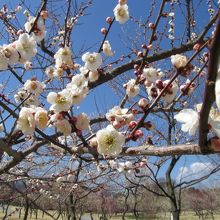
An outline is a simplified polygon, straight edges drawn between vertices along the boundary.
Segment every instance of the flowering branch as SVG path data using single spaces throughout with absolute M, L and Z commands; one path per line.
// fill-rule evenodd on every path
M 203 39 L 214 23 L 218 17 L 218 13 L 216 13 L 212 18 L 209 23 L 210 24 L 207 24 L 202 32 L 199 36 L 194 42 L 190 42 L 186 44 L 184 44 L 179 47 L 173 48 L 169 50 L 150 56 L 147 57 L 145 61 L 146 62 L 150 63 L 158 61 L 169 57 L 176 54 L 180 54 L 189 51 L 191 51 L 196 43 L 200 43 L 201 41 L 208 42 Z M 98 80 L 94 82 L 89 83 L 89 88 L 92 89 L 113 79 L 123 73 L 132 69 L 134 69 L 134 64 L 140 65 L 142 61 L 142 59 L 137 59 L 129 62 L 113 69 L 113 70 L 105 72 L 105 74 L 101 74 Z

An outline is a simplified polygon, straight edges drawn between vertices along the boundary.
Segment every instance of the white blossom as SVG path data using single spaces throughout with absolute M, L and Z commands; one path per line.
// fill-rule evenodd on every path
M 24 33 L 20 35 L 19 38 L 15 43 L 15 47 L 19 53 L 21 57 L 20 60 L 22 62 L 28 61 L 29 60 L 36 55 L 37 51 L 37 45 L 35 40 L 26 33 Z
M 199 125 L 199 112 L 201 111 L 202 105 L 203 104 L 197 104 L 196 107 L 196 111 L 195 111 L 191 109 L 184 109 L 179 112 L 174 118 L 179 122 L 184 123 L 181 128 L 181 130 L 185 132 L 189 132 L 189 135 L 194 135 Z M 208 122 L 211 130 L 215 132 L 216 135 L 220 138 L 220 113 L 215 110 L 217 109 L 211 108 L 209 115 Z
M 144 68 L 143 71 L 142 75 L 146 78 L 145 79 L 151 82 L 156 82 L 156 80 L 160 79 L 162 75 L 161 72 L 160 72 L 156 69 L 152 67 L 147 67 L 149 68 Z
M 69 91 L 71 96 L 71 100 L 72 104 L 78 104 L 87 96 L 89 89 L 88 91 L 88 87 L 80 88 L 78 87 L 74 84 L 73 83 L 72 88 L 68 88 Z
M 75 125 L 77 129 L 82 130 L 87 129 L 89 126 L 90 121 L 88 116 L 84 113 L 81 113 L 77 118 Z
M 125 141 L 125 136 L 123 135 L 115 129 L 114 129 L 112 125 L 108 125 L 107 127 L 103 129 L 98 131 L 96 135 L 98 144 L 97 151 L 98 149 L 99 154 L 107 155 L 112 156 L 117 156 L 122 150 L 122 146 L 124 145 Z
M 85 97 L 87 96 L 88 92 L 88 87 L 86 87 L 82 89 L 78 88 L 80 87 L 74 86 L 73 87 L 70 91 L 71 91 L 72 104 L 80 104 Z
M 114 54 L 112 51 L 111 46 L 109 42 L 110 41 L 105 40 L 107 41 L 104 41 L 102 49 L 103 49 L 103 53 L 107 56 L 113 56 Z
M 27 91 L 23 88 L 21 88 L 14 96 L 16 103 L 20 103 L 22 102 L 24 106 L 29 107 L 33 105 L 34 106 L 38 106 L 39 104 L 38 95 L 31 94 L 31 95 L 27 93 Z
M 88 78 L 90 82 L 94 82 L 98 80 L 99 76 L 99 75 L 98 71 L 90 71 L 89 73 L 89 77 Z
M 39 107 L 35 109 L 35 116 L 34 116 L 36 125 L 39 129 L 43 129 L 42 130 L 46 128 L 48 122 L 48 118 L 47 111 L 44 109 Z
M 10 45 L 2 45 L 4 46 L 0 47 L 0 51 L 1 49 L 7 59 L 8 64 L 11 65 L 16 64 L 19 60 L 19 56 L 18 52 L 12 44 L 8 44 Z
M 45 88 L 45 84 L 41 82 L 34 79 L 32 80 L 27 80 L 24 85 L 24 89 L 25 89 L 30 93 L 37 95 L 38 95 L 43 92 L 44 88 Z
M 64 133 L 62 134 L 65 136 L 67 136 L 71 134 L 72 130 L 71 126 L 68 120 L 66 119 L 62 119 L 60 120 L 56 120 L 54 124 L 56 127 L 58 132 Z
M 128 96 L 129 97 L 134 97 L 139 94 L 140 90 L 139 85 L 137 85 L 135 79 L 132 79 L 128 81 L 126 85 L 126 93 Z
M 55 68 L 54 73 L 54 77 L 61 78 L 63 76 L 64 72 L 63 68 Z
M 109 160 L 109 164 L 112 169 L 117 169 L 118 167 L 118 163 L 114 160 Z
M 115 7 L 113 11 L 114 11 L 114 15 L 116 20 L 117 21 L 121 24 L 123 24 L 129 19 L 129 15 L 128 6 L 127 4 L 122 4 L 124 5 L 117 4 L 117 6 Z
M 19 117 L 17 121 L 17 128 L 21 130 L 24 134 L 29 135 L 33 133 L 35 129 L 35 123 L 34 114 L 34 110 L 31 108 L 23 107 L 20 112 L 19 115 Z
M 31 70 L 33 67 L 33 66 L 32 62 L 28 61 L 27 60 L 24 64 L 24 68 L 27 70 Z
M 83 88 L 88 86 L 88 81 L 83 74 L 78 74 L 74 76 L 73 75 L 71 82 L 72 83 L 67 84 L 67 89 L 73 87 L 71 86 L 75 85 L 80 88 Z
M 54 112 L 68 111 L 70 108 L 72 102 L 70 92 L 66 89 L 65 89 L 58 93 L 52 92 L 50 92 L 47 97 L 47 101 L 52 105 L 50 108 L 50 109 L 56 111 Z
M 108 121 L 112 122 L 117 121 L 123 124 L 127 124 L 128 123 L 134 119 L 134 115 L 132 113 L 128 113 L 128 109 L 127 108 L 123 108 L 123 109 L 118 106 L 114 106 L 112 109 L 111 108 L 107 114 L 106 112 L 106 117 Z
M 63 176 L 59 177 L 56 179 L 57 184 L 58 183 L 61 183 L 65 181 L 67 179 Z
M 198 112 L 195 111 L 191 109 L 183 109 L 176 115 L 174 117 L 178 122 L 183 123 L 181 127 L 181 130 L 190 134 L 188 135 L 193 135 L 195 134 L 197 129 L 198 129 L 199 123 L 199 116 Z
M 33 30 L 32 35 L 33 39 L 37 42 L 39 42 L 43 40 L 45 36 L 45 28 L 44 21 L 40 16 L 37 21 L 36 23 L 35 21 L 37 17 L 29 16 L 27 21 L 24 26 L 26 31 L 29 32 L 30 32 L 31 29 L 34 24 L 35 23 L 35 26 Z
M 0 70 L 4 70 L 8 69 L 9 59 L 5 57 L 5 55 L 1 49 L 0 50 Z
M 100 54 L 101 53 L 97 53 L 95 52 L 91 53 L 87 52 L 88 53 L 85 53 L 82 57 L 83 62 L 85 62 L 85 66 L 88 70 L 93 71 L 95 71 L 101 66 L 102 62 L 102 58 Z
M 133 167 L 132 163 L 129 161 L 125 161 L 127 162 L 120 162 L 118 165 L 118 171 L 121 172 L 127 171 L 130 172 Z
M 88 75 L 88 80 L 89 82 L 93 82 L 97 80 L 98 80 L 99 76 L 99 74 L 97 70 L 91 71 L 89 71 L 85 66 L 81 66 L 83 67 L 80 67 L 80 73 L 86 76 Z
M 74 181 L 74 175 L 72 174 L 68 174 L 67 179 L 67 181 L 71 181 L 70 182 Z
M 67 84 L 66 88 L 68 89 L 72 99 L 72 104 L 78 104 L 85 98 L 88 93 L 89 90 L 88 85 L 88 81 L 83 74 L 76 74 L 72 79 L 71 83 Z
M 164 96 L 162 96 L 162 99 L 166 101 L 168 103 L 172 102 L 174 99 L 177 93 L 178 89 L 178 84 L 175 82 L 173 82 L 168 88 Z M 170 80 L 165 80 L 163 83 L 165 87 L 167 83 L 168 84 Z
M 178 54 L 174 55 L 172 55 L 171 58 L 171 62 L 175 67 L 179 69 L 180 68 L 185 67 L 188 61 L 186 56 Z
M 48 77 L 48 78 L 53 79 L 55 76 L 55 67 L 51 66 L 50 66 L 46 68 L 45 72 Z
M 60 48 L 56 53 L 54 56 L 56 64 L 56 68 L 59 68 L 63 66 L 65 67 L 66 66 L 69 68 L 73 68 L 72 53 L 70 48 L 66 46 L 67 47 Z
M 87 69 L 85 66 L 81 66 L 83 67 L 79 67 L 81 68 L 79 69 L 81 74 L 86 75 L 89 73 L 88 67 Z

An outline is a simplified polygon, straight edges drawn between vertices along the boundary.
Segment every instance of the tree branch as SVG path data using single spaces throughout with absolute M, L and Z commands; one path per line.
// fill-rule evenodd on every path
M 220 36 L 220 16 L 218 22 L 216 29 L 213 41 L 210 50 L 210 54 L 209 61 L 207 78 L 205 88 L 204 98 L 202 108 L 200 113 L 199 134 L 199 145 L 203 154 L 207 154 L 210 150 L 208 146 L 207 135 L 209 131 L 208 128 L 208 123 L 209 113 L 212 105 L 215 100 L 215 83 L 217 75 L 219 62 L 220 52 L 219 54 L 220 48 L 220 40 L 219 42 Z

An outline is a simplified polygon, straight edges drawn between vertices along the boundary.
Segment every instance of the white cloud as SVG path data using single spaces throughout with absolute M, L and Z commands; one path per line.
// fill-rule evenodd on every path
M 208 162 L 197 162 L 193 163 L 188 167 L 186 166 L 182 167 L 179 169 L 179 173 L 176 179 L 177 182 L 190 181 L 196 179 L 198 179 L 209 174 L 215 167 L 212 163 Z

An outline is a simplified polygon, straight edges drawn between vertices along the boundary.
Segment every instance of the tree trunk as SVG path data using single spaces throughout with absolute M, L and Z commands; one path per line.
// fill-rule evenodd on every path
M 125 216 L 129 209 L 128 199 L 129 197 L 129 191 L 130 190 L 126 189 L 127 193 L 125 199 L 125 205 L 126 209 L 125 207 L 122 217 L 122 220 L 126 220 Z
M 171 173 L 175 165 L 179 158 L 177 158 L 173 157 L 167 170 L 166 175 L 166 183 L 169 196 L 171 208 L 171 220 L 179 220 L 180 218 L 180 207 L 178 207 L 179 202 L 178 199 L 175 194 L 175 191 L 171 177 Z
M 93 212 L 90 212 L 90 216 L 91 220 L 94 220 L 92 213 Z
M 180 214 L 179 210 L 175 210 L 177 211 L 173 210 L 171 213 L 171 215 L 170 220 L 179 220 L 180 218 Z
M 23 220 L 28 220 L 28 214 L 30 205 L 29 204 L 28 199 L 26 199 L 25 213 L 24 214 Z
M 68 220 L 77 220 L 76 213 L 76 211 L 73 199 L 73 194 L 70 194 L 68 200 L 67 204 L 68 204 L 67 210 L 68 208 Z
M 22 208 L 20 208 L 19 211 L 19 220 L 21 218 Z
M 35 218 L 38 219 L 38 209 L 35 209 Z

